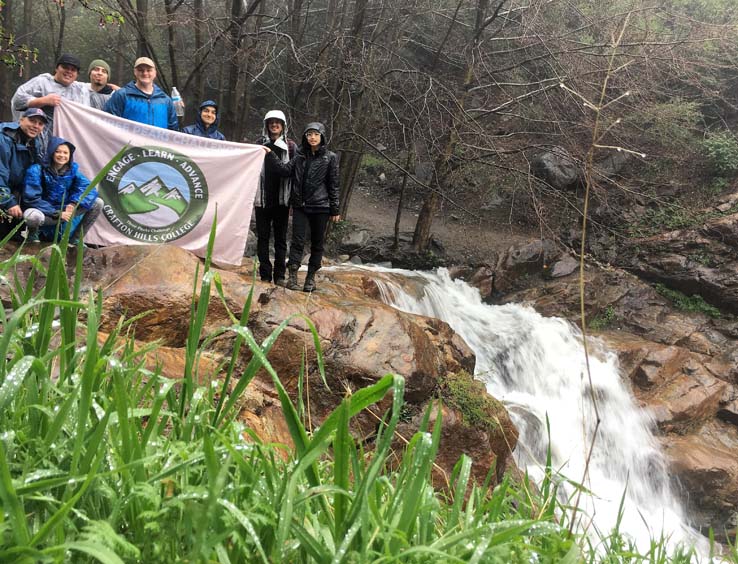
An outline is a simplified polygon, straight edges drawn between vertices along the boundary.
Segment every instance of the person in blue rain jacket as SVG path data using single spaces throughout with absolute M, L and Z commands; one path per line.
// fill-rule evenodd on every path
M 188 134 L 218 140 L 225 140 L 224 136 L 218 129 L 219 117 L 217 104 L 212 100 L 208 100 L 201 103 L 199 107 L 199 114 L 196 119 L 195 123 L 184 127 L 182 131 Z
M 63 233 L 66 222 L 72 221 L 70 241 L 75 242 L 80 230 L 85 233 L 99 216 L 104 204 L 94 188 L 85 194 L 90 182 L 73 160 L 75 145 L 59 137 L 52 137 L 48 144 L 47 163 L 31 165 L 26 173 L 22 199 L 23 216 L 28 227 L 27 238 L 28 242 L 38 242 L 40 233 L 44 239 L 52 239 L 58 223 L 59 233 Z

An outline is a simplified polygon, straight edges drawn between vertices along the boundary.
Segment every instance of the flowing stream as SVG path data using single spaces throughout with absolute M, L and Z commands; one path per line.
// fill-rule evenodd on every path
M 561 493 L 573 501 L 575 490 L 566 480 L 584 484 L 593 494 L 581 496 L 577 521 L 581 530 L 605 536 L 616 526 L 622 502 L 621 532 L 630 536 L 642 551 L 648 550 L 650 541 L 665 536 L 672 547 L 679 543 L 698 544 L 698 553 L 705 547 L 704 539 L 688 527 L 680 504 L 671 491 L 666 464 L 651 430 L 653 426 L 647 412 L 638 408 L 620 377 L 616 354 L 606 349 L 598 339 L 589 339 L 591 380 L 594 394 L 590 391 L 581 332 L 566 320 L 543 317 L 530 308 L 514 304 L 491 306 L 483 303 L 477 290 L 460 280 L 451 280 L 445 268 L 433 273 L 373 269 L 387 274 L 387 282 L 380 284 L 384 301 L 401 310 L 442 319 L 464 338 L 476 355 L 475 377 L 486 383 L 489 392 L 504 403 L 521 434 L 515 454 L 517 464 L 538 481 L 542 480 L 549 441 L 546 425 L 549 421 L 552 465 L 561 477 Z M 592 451 L 589 470 L 583 483 L 585 465 L 596 422 L 593 394 L 597 399 L 601 422 Z M 402 288 L 415 286 L 413 296 Z

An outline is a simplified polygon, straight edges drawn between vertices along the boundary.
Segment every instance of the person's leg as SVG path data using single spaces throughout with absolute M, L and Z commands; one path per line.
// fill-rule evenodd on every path
M 318 271 L 321 266 L 324 248 L 324 244 L 327 225 L 330 217 L 328 213 L 309 214 L 309 221 L 311 233 L 311 252 L 308 265 L 308 270 Z
M 305 240 L 305 233 L 308 223 L 307 216 L 301 208 L 293 208 L 292 235 L 290 246 L 288 266 L 289 278 L 287 288 L 291 290 L 300 290 L 297 280 L 297 273 L 300 267 L 302 259 Z
M 309 214 L 309 219 L 311 234 L 311 252 L 308 264 L 308 270 L 303 289 L 306 292 L 311 292 L 316 289 L 315 280 L 315 274 L 321 268 L 326 229 L 329 219 L 329 213 L 321 213 L 319 214 Z
M 104 206 L 104 201 L 100 198 L 97 197 L 91 208 L 87 210 L 78 207 L 74 215 L 82 217 L 81 221 L 77 230 L 72 235 L 70 242 L 76 241 L 80 232 L 84 235 L 88 232 L 90 228 L 95 222 L 99 216 Z
M 274 280 L 276 284 L 279 280 L 284 281 L 286 268 L 287 238 L 289 219 L 289 208 L 284 206 L 277 206 L 274 210 L 273 219 L 274 241 L 275 254 L 274 261 Z
M 45 220 L 46 216 L 40 210 L 33 208 L 29 208 L 23 212 L 23 217 L 26 222 L 27 229 L 26 240 L 29 242 L 38 242 L 39 238 L 38 229 L 45 224 Z
M 270 282 L 272 279 L 272 266 L 269 255 L 269 245 L 271 229 L 271 212 L 268 208 L 255 207 L 257 239 L 257 254 L 259 262 L 259 274 L 262 281 Z

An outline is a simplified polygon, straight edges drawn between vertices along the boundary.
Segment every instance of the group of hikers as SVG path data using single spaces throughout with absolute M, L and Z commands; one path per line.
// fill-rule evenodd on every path
M 104 203 L 74 160 L 75 147 L 72 141 L 52 136 L 54 110 L 64 98 L 123 118 L 156 127 L 181 131 L 173 99 L 155 84 L 158 69 L 149 57 L 138 57 L 133 66 L 134 79 L 122 87 L 110 83 L 111 66 L 102 59 L 93 60 L 88 67 L 88 82 L 78 82 L 82 62 L 74 55 L 64 54 L 57 60 L 54 72 L 38 75 L 18 87 L 11 101 L 14 122 L 0 123 L 0 208 L 11 224 L 25 220 L 25 238 L 27 243 L 53 239 L 63 232 L 70 221 L 70 243 L 75 244 L 89 229 L 101 213 Z M 340 221 L 338 156 L 327 148 L 325 127 L 319 122 L 311 122 L 304 128 L 299 145 L 287 137 L 287 118 L 281 110 L 271 110 L 264 116 L 262 136 L 256 142 L 264 148 L 265 156 L 254 203 L 260 279 L 299 291 L 298 277 L 308 228 L 310 233 L 310 258 L 302 290 L 312 292 L 316 289 L 315 275 L 321 266 L 326 229 L 329 222 Z M 217 102 L 208 100 L 201 103 L 194 123 L 181 129 L 183 133 L 218 140 L 226 140 L 218 128 L 219 116 Z M 292 237 L 287 258 L 287 238 L 290 214 L 292 218 Z M 270 239 L 274 239 L 274 261 L 270 261 Z

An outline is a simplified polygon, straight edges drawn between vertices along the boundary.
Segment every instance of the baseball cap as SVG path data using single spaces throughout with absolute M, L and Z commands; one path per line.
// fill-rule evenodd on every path
M 22 115 L 22 117 L 39 117 L 43 119 L 48 124 L 48 118 L 44 111 L 40 108 L 28 108 Z
M 64 64 L 70 65 L 76 67 L 79 72 L 81 67 L 81 63 L 79 59 L 75 56 L 70 54 L 62 54 L 57 61 L 56 66 Z
M 156 68 L 156 66 L 152 60 L 150 58 L 146 57 L 140 57 L 138 58 L 137 58 L 133 66 L 135 68 L 141 65 L 144 65 Z

